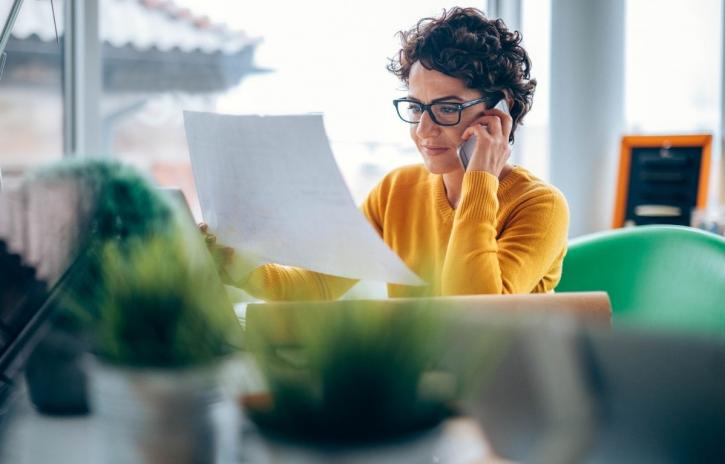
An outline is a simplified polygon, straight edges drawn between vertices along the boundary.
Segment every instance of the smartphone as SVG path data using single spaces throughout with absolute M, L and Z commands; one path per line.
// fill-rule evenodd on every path
M 469 162 L 474 150 L 476 141 L 476 136 L 472 136 L 465 142 L 459 147 L 458 152 L 459 158 L 463 167 L 466 171 Z M 502 111 L 508 114 L 511 114 L 507 103 L 505 99 L 501 99 L 495 106 L 494 108 Z

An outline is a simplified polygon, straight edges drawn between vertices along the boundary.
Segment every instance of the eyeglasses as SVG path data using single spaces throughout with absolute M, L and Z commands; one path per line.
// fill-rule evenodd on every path
M 424 112 L 427 111 L 433 122 L 441 126 L 453 126 L 458 124 L 461 119 L 461 114 L 463 110 L 477 104 L 486 102 L 486 98 L 480 98 L 461 103 L 449 102 L 438 102 L 427 104 L 405 98 L 392 100 L 400 119 L 411 124 L 418 124 Z

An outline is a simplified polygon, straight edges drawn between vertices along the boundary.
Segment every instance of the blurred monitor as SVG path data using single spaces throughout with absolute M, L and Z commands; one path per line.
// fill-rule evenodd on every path
M 594 331 L 586 333 L 580 348 L 591 397 L 595 399 L 598 421 L 596 437 L 586 461 L 595 463 L 616 462 L 698 463 L 703 462 L 721 462 L 725 453 L 725 339 L 670 333 L 658 333 L 620 329 L 613 332 Z
M 193 223 L 195 222 L 192 210 L 181 188 L 175 187 L 159 187 L 159 190 L 169 197 L 174 205 L 181 210 L 185 219 L 190 221 Z
M 505 458 L 524 462 L 649 463 L 721 462 L 725 447 L 725 341 L 689 335 L 627 330 L 575 329 L 556 332 L 533 326 L 534 330 L 513 332 L 514 339 L 487 385 L 473 398 L 471 413 L 481 421 L 494 450 Z

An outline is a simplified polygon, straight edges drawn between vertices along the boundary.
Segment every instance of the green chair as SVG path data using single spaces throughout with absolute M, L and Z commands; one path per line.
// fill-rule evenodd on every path
M 571 241 L 563 265 L 563 275 L 556 292 L 600 290 L 607 291 L 612 301 L 614 327 L 634 325 L 639 327 L 713 335 L 725 338 L 725 238 L 689 227 L 656 225 L 621 229 L 580 237 Z

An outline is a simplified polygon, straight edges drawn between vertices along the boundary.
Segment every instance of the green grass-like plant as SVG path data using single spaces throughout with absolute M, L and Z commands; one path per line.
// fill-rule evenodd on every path
M 332 303 L 297 303 L 293 306 L 276 305 L 248 316 L 245 340 L 267 389 L 243 398 L 248 415 L 265 434 L 295 442 L 335 448 L 401 440 L 431 429 L 448 417 L 460 411 L 463 403 L 484 388 L 511 339 L 511 327 L 495 317 L 448 313 L 440 302 L 428 299 L 406 299 L 397 301 L 349 300 Z
M 389 440 L 427 430 L 440 422 L 452 412 L 451 398 L 425 386 L 426 375 L 435 367 L 441 352 L 442 330 L 436 313 L 424 307 L 412 307 L 402 311 L 390 311 L 371 302 L 345 301 L 333 308 L 311 304 L 307 307 L 290 313 L 284 322 L 271 318 L 265 322 L 266 326 L 257 326 L 258 332 L 248 332 L 247 340 L 269 389 L 269 401 L 247 405 L 250 416 L 265 432 L 298 441 L 341 445 Z M 297 342 L 292 346 L 279 346 L 271 335 L 280 329 L 280 323 L 296 335 Z
M 41 169 L 35 175 L 41 178 L 51 178 L 75 183 L 91 205 L 88 225 L 81 240 L 81 253 L 72 275 L 65 284 L 66 301 L 72 310 L 60 313 L 60 324 L 75 331 L 92 323 L 99 317 L 95 303 L 105 291 L 102 268 L 103 264 L 103 249 L 107 243 L 114 242 L 121 248 L 135 238 L 142 239 L 165 233 L 170 233 L 179 227 L 179 216 L 174 205 L 155 188 L 152 181 L 132 167 L 113 160 L 84 159 L 60 162 Z
M 100 356 L 107 361 L 119 364 L 143 367 L 184 367 L 210 363 L 239 349 L 242 343 L 241 329 L 213 267 L 193 263 L 186 243 L 177 236 L 166 234 L 143 239 L 134 238 L 122 246 L 115 242 L 106 243 L 102 251 L 104 291 L 97 303 L 98 318 L 96 343 Z
M 153 182 L 134 168 L 115 161 L 92 159 L 59 162 L 37 172 L 36 177 L 75 183 L 90 204 L 88 226 L 83 237 L 80 255 L 63 287 L 65 297 L 56 324 L 90 339 L 91 348 L 107 361 L 122 365 L 156 367 L 184 367 L 209 362 L 242 346 L 241 330 L 212 260 L 196 227 L 172 201 L 156 188 Z

